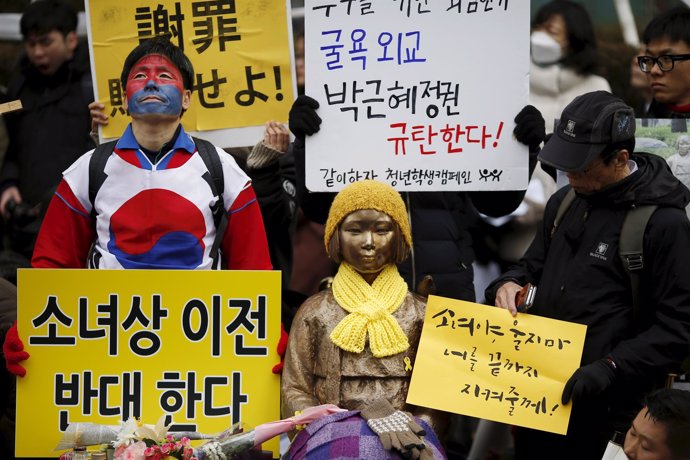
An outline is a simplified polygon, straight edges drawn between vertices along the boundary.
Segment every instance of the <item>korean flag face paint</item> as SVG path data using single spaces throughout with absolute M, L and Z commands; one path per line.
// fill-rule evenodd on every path
M 163 115 L 180 116 L 182 111 L 184 88 L 181 74 L 175 65 L 168 59 L 162 55 L 155 54 L 145 56 L 135 64 L 131 70 L 127 80 L 126 94 L 129 113 L 133 115 L 159 114 Z

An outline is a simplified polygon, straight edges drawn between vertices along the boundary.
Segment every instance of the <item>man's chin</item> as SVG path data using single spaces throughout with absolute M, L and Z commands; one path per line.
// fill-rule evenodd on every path
M 135 113 L 130 112 L 131 119 L 149 122 L 162 121 L 172 121 L 179 120 L 181 116 L 181 113 L 173 114 L 164 112 L 146 111 L 142 111 Z

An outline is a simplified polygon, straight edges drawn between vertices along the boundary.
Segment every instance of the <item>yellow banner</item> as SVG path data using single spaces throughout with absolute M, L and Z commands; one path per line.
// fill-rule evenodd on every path
M 514 319 L 507 310 L 430 295 L 428 302 L 420 344 L 418 349 L 407 399 L 408 403 L 530 428 L 562 434 L 566 434 L 572 405 L 561 406 L 561 396 L 566 381 L 579 366 L 585 338 L 586 326 L 520 313 Z
M 124 103 L 125 92 L 120 83 L 120 77 L 126 56 L 143 39 L 162 34 L 170 34 L 173 42 L 182 48 L 194 66 L 195 76 L 192 107 L 184 114 L 182 121 L 187 131 L 202 131 L 262 125 L 269 120 L 286 122 L 288 112 L 294 98 L 291 64 L 291 33 L 290 18 L 286 0 L 234 0 L 217 2 L 201 1 L 92 0 L 86 2 L 89 37 L 94 67 L 97 94 L 111 120 L 102 132 L 105 138 L 120 137 L 129 120 Z
M 279 360 L 276 349 L 280 333 L 280 271 L 58 270 L 26 270 L 18 272 L 18 331 L 31 357 L 24 363 L 28 374 L 17 381 L 16 453 L 18 457 L 58 457 L 54 450 L 69 422 L 87 422 L 116 425 L 132 416 L 154 425 L 164 413 L 173 424 L 171 431 L 198 431 L 210 434 L 217 433 L 240 421 L 251 429 L 262 423 L 279 419 L 279 377 L 270 371 Z M 265 447 L 278 453 L 277 439 Z

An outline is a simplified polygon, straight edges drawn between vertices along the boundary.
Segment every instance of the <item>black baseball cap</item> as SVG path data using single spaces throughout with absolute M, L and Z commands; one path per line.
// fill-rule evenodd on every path
M 635 118 L 633 109 L 627 105 L 620 99 L 605 91 L 595 91 L 576 97 L 562 112 L 557 128 L 549 140 L 544 146 L 539 155 L 539 160 L 545 164 L 566 172 L 575 172 L 583 170 L 610 145 L 619 143 L 635 137 Z

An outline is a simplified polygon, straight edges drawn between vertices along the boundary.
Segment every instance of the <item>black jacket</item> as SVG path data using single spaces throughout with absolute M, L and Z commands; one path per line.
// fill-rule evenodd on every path
M 417 285 L 425 275 L 431 275 L 436 285 L 436 295 L 470 301 L 475 301 L 472 264 L 474 260 L 470 230 L 478 218 L 477 211 L 495 217 L 508 214 L 518 207 L 525 194 L 525 190 L 519 191 L 485 192 L 406 192 L 402 194 L 407 206 L 411 224 L 413 245 L 411 255 L 399 268 L 410 289 L 415 292 Z M 304 185 L 305 151 L 303 142 L 297 138 L 294 143 L 295 162 L 297 175 L 297 201 L 308 218 L 318 223 L 325 223 L 335 193 L 309 193 Z M 529 164 L 530 177 L 536 164 L 537 152 L 531 152 Z
M 511 279 L 522 285 L 529 281 L 538 287 L 531 314 L 588 325 L 581 365 L 610 356 L 618 366 L 616 382 L 610 393 L 611 401 L 619 400 L 620 407 L 628 407 L 632 416 L 643 395 L 664 380 L 667 373 L 678 368 L 680 363 L 690 352 L 690 272 L 687 268 L 687 256 L 690 252 L 690 224 L 684 209 L 690 200 L 690 191 L 673 176 L 663 158 L 655 155 L 638 153 L 633 156 L 639 169 L 626 178 L 591 196 L 577 196 L 552 237 L 551 232 L 556 212 L 570 186 L 565 187 L 554 194 L 547 204 L 541 229 L 520 263 L 491 284 L 486 290 L 487 300 L 493 303 L 498 286 Z M 641 313 L 637 323 L 633 318 L 630 281 L 618 255 L 618 242 L 624 217 L 632 205 L 653 204 L 659 206 L 648 222 L 643 239 L 644 266 L 641 278 Z
M 12 79 L 8 87 L 7 100 L 20 99 L 23 107 L 20 111 L 8 113 L 6 119 L 10 142 L 4 163 L 0 172 L 0 190 L 17 184 L 24 200 L 33 205 L 43 202 L 47 205 L 62 176 L 62 172 L 79 157 L 95 145 L 89 135 L 91 122 L 88 104 L 93 101 L 93 97 L 88 50 L 84 44 L 79 44 L 75 50 L 73 59 L 65 63 L 54 75 L 47 77 L 40 74 L 28 61 L 27 57 L 22 58 L 20 73 Z
M 690 112 L 677 112 L 673 110 L 667 106 L 653 99 L 647 111 L 645 118 L 690 118 Z

